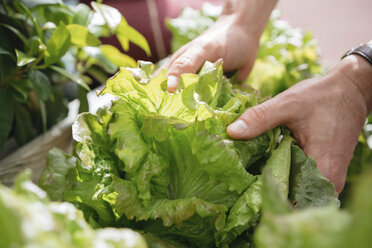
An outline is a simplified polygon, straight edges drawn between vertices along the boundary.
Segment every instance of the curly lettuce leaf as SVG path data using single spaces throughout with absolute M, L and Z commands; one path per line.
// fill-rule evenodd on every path
M 106 228 L 95 231 L 84 219 L 83 214 L 71 204 L 66 202 L 60 203 L 54 202 L 50 202 L 45 192 L 39 188 L 30 181 L 31 173 L 27 172 L 17 176 L 13 190 L 1 185 L 0 186 L 0 247 L 38 247 L 42 248 L 55 247 L 70 247 L 74 248 L 93 247 L 103 247 L 112 248 L 116 247 L 129 248 L 147 248 L 146 241 L 140 234 L 129 229 L 120 229 Z
M 178 129 L 171 125 L 168 130 L 169 135 L 167 140 L 153 138 L 152 143 L 156 149 L 153 153 L 149 153 L 149 157 L 135 176 L 130 173 L 126 176 L 127 180 L 115 179 L 115 190 L 118 194 L 115 208 L 117 212 L 137 221 L 146 221 L 146 230 L 150 229 L 162 236 L 177 233 L 179 237 L 183 237 L 190 242 L 202 245 L 213 243 L 215 232 L 222 228 L 228 208 L 232 206 L 242 192 L 246 189 L 255 181 L 255 177 L 246 172 L 239 156 L 231 142 L 227 142 L 220 138 L 209 134 L 202 122 L 197 125 L 193 125 L 183 129 Z M 157 219 L 161 219 L 163 224 L 157 224 Z
M 144 232 L 157 235 L 162 240 L 171 240 L 188 246 L 207 247 L 216 245 L 223 247 L 231 244 L 245 246 L 250 241 L 250 237 L 259 220 L 264 202 L 262 194 L 265 187 L 263 183 L 260 168 L 266 168 L 275 180 L 279 196 L 286 199 L 288 195 L 293 140 L 286 129 L 283 133 L 279 127 L 256 138 L 248 140 L 233 140 L 226 134 L 226 127 L 248 108 L 261 101 L 258 96 L 233 87 L 228 79 L 223 76 L 222 61 L 214 63 L 207 62 L 198 74 L 182 74 L 179 90 L 171 95 L 166 90 L 165 71 L 153 77 L 151 64 L 140 62 L 138 68 L 121 68 L 120 72 L 108 81 L 106 86 L 100 94 L 110 93 L 118 97 L 110 109 L 102 110 L 96 115 L 82 113 L 74 125 L 74 138 L 76 142 L 76 161 L 53 173 L 57 165 L 49 165 L 51 178 L 46 177 L 45 184 L 60 184 L 63 199 L 74 204 L 83 211 L 86 218 L 93 227 L 116 226 L 131 227 Z M 59 154 L 63 158 L 54 158 L 49 161 L 70 162 L 69 157 Z M 279 205 L 273 201 L 273 206 L 281 209 Z M 329 194 L 329 191 L 319 193 Z M 276 195 L 270 198 L 276 200 Z
M 79 159 L 74 159 L 57 150 L 53 150 L 48 154 L 47 163 L 47 167 L 40 179 L 40 186 L 55 200 L 64 200 L 73 203 L 85 211 L 86 216 L 90 223 L 95 226 L 104 226 L 115 225 L 116 221 L 115 215 L 112 209 L 113 200 L 106 196 L 112 192 L 110 186 L 112 182 L 111 174 L 118 175 L 118 164 L 113 154 L 113 146 L 108 135 L 108 124 L 111 119 L 111 113 L 104 111 L 100 111 L 97 116 L 87 113 L 81 114 L 75 122 L 73 126 L 73 137 L 78 142 L 76 146 L 76 152 Z M 57 187 L 60 191 L 53 192 Z M 56 160 L 60 164 L 55 164 Z
M 244 192 L 231 209 L 227 219 L 227 223 L 223 230 L 216 235 L 217 245 L 225 245 L 235 240 L 238 236 L 251 227 L 256 225 L 262 208 L 262 189 L 263 185 L 261 175 L 245 192 Z M 286 198 L 288 194 L 289 182 L 289 176 L 291 160 L 291 145 L 293 141 L 288 132 L 286 132 L 279 145 L 276 149 L 273 150 L 271 155 L 267 161 L 264 169 L 272 176 L 272 180 L 278 185 L 277 189 L 283 198 Z
M 294 145 L 292 147 L 292 158 L 290 182 L 290 187 L 289 198 L 296 208 L 319 207 L 331 204 L 339 205 L 339 201 L 333 184 L 330 183 L 329 180 L 324 177 L 316 167 L 315 161 L 304 153 L 298 146 Z
M 54 148 L 49 151 L 47 158 L 47 166 L 43 172 L 40 178 L 39 182 L 39 186 L 45 190 L 48 194 L 51 200 L 58 201 L 63 200 L 63 193 L 65 192 L 68 185 L 66 182 L 66 178 L 68 178 L 70 174 L 74 174 L 74 169 L 76 165 L 76 157 L 72 156 L 64 155 L 62 151 L 58 148 Z
M 263 177 L 263 204 L 262 217 L 257 229 L 255 230 L 254 239 L 255 246 L 259 248 L 266 247 L 319 247 L 338 247 L 340 238 L 344 235 L 345 227 L 349 225 L 351 220 L 350 215 L 346 212 L 339 210 L 336 204 L 331 204 L 327 206 L 302 209 L 294 209 L 282 194 L 278 187 L 279 186 L 269 171 L 265 171 Z

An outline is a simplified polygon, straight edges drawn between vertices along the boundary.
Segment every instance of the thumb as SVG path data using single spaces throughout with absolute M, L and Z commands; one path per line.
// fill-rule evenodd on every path
M 250 139 L 256 137 L 265 132 L 275 127 L 285 123 L 289 120 L 290 112 L 284 105 L 286 103 L 280 102 L 277 98 L 273 98 L 261 104 L 248 109 L 234 122 L 227 127 L 227 132 L 230 137 L 236 139 Z
M 256 56 L 254 56 L 248 60 L 239 70 L 238 74 L 238 78 L 240 81 L 244 81 L 249 75 L 253 67 Z

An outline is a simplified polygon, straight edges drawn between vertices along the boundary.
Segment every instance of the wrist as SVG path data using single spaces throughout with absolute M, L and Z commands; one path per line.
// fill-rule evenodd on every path
M 362 97 L 368 114 L 372 109 L 372 65 L 362 57 L 358 55 L 350 55 L 343 59 L 338 67 L 338 71 L 346 78 L 348 82 L 359 90 Z

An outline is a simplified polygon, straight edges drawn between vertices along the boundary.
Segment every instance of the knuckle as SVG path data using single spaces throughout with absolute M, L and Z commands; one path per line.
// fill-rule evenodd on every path
M 200 47 L 200 49 L 203 53 L 208 54 L 208 59 L 212 60 L 216 60 L 221 57 L 223 57 L 223 51 L 225 50 L 224 46 L 221 46 L 219 41 L 215 40 L 207 40 L 209 41 L 205 41 Z
M 218 46 L 217 42 L 213 41 L 209 41 L 207 42 L 203 45 L 201 47 L 202 50 L 205 51 L 209 52 L 210 53 L 217 53 L 215 52 L 219 51 L 219 44 Z
M 292 92 L 288 91 L 286 92 L 282 92 L 285 94 L 280 94 L 280 97 L 278 97 L 277 102 L 281 104 L 280 105 L 281 109 L 287 113 L 286 120 L 287 122 L 291 123 L 295 121 L 301 119 L 301 121 L 304 117 L 304 115 L 309 114 L 314 105 L 311 102 L 307 103 L 308 101 L 295 92 Z
M 263 124 L 265 123 L 270 119 L 269 114 L 267 110 L 264 106 L 260 105 L 258 105 L 254 107 L 249 109 L 247 114 L 247 118 L 252 120 L 259 124 Z
M 187 55 L 183 55 L 185 56 L 181 56 L 181 57 L 174 61 L 173 66 L 175 69 L 176 70 L 182 69 L 183 70 L 192 68 L 194 64 L 194 60 L 189 56 Z

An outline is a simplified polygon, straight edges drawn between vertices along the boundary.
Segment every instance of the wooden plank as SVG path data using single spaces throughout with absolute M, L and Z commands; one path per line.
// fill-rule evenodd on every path
M 71 127 L 78 113 L 78 109 L 79 103 L 77 99 L 69 103 L 69 112 L 67 117 L 53 127 L 47 132 L 39 136 L 30 142 L 26 144 L 0 161 L 0 182 L 5 185 L 12 185 L 15 176 L 20 172 L 28 168 L 32 169 L 32 179 L 36 184 L 46 164 L 46 157 L 50 148 L 57 147 L 67 152 L 71 149 L 72 137 Z
M 70 152 L 72 148 L 72 125 L 78 114 L 79 100 L 75 100 L 69 103 L 69 112 L 67 117 L 44 134 L 39 136 L 30 142 L 26 144 L 0 161 L 0 182 L 5 185 L 12 186 L 15 176 L 22 171 L 28 168 L 32 170 L 32 178 L 33 182 L 37 183 L 46 165 L 46 158 L 49 150 L 54 147 L 58 147 L 66 152 Z M 88 93 L 87 97 L 89 105 L 89 112 L 94 113 L 100 108 L 111 106 L 112 101 L 118 98 L 106 93 L 104 96 L 97 96 L 96 91 L 102 90 L 103 85 L 95 90 Z

